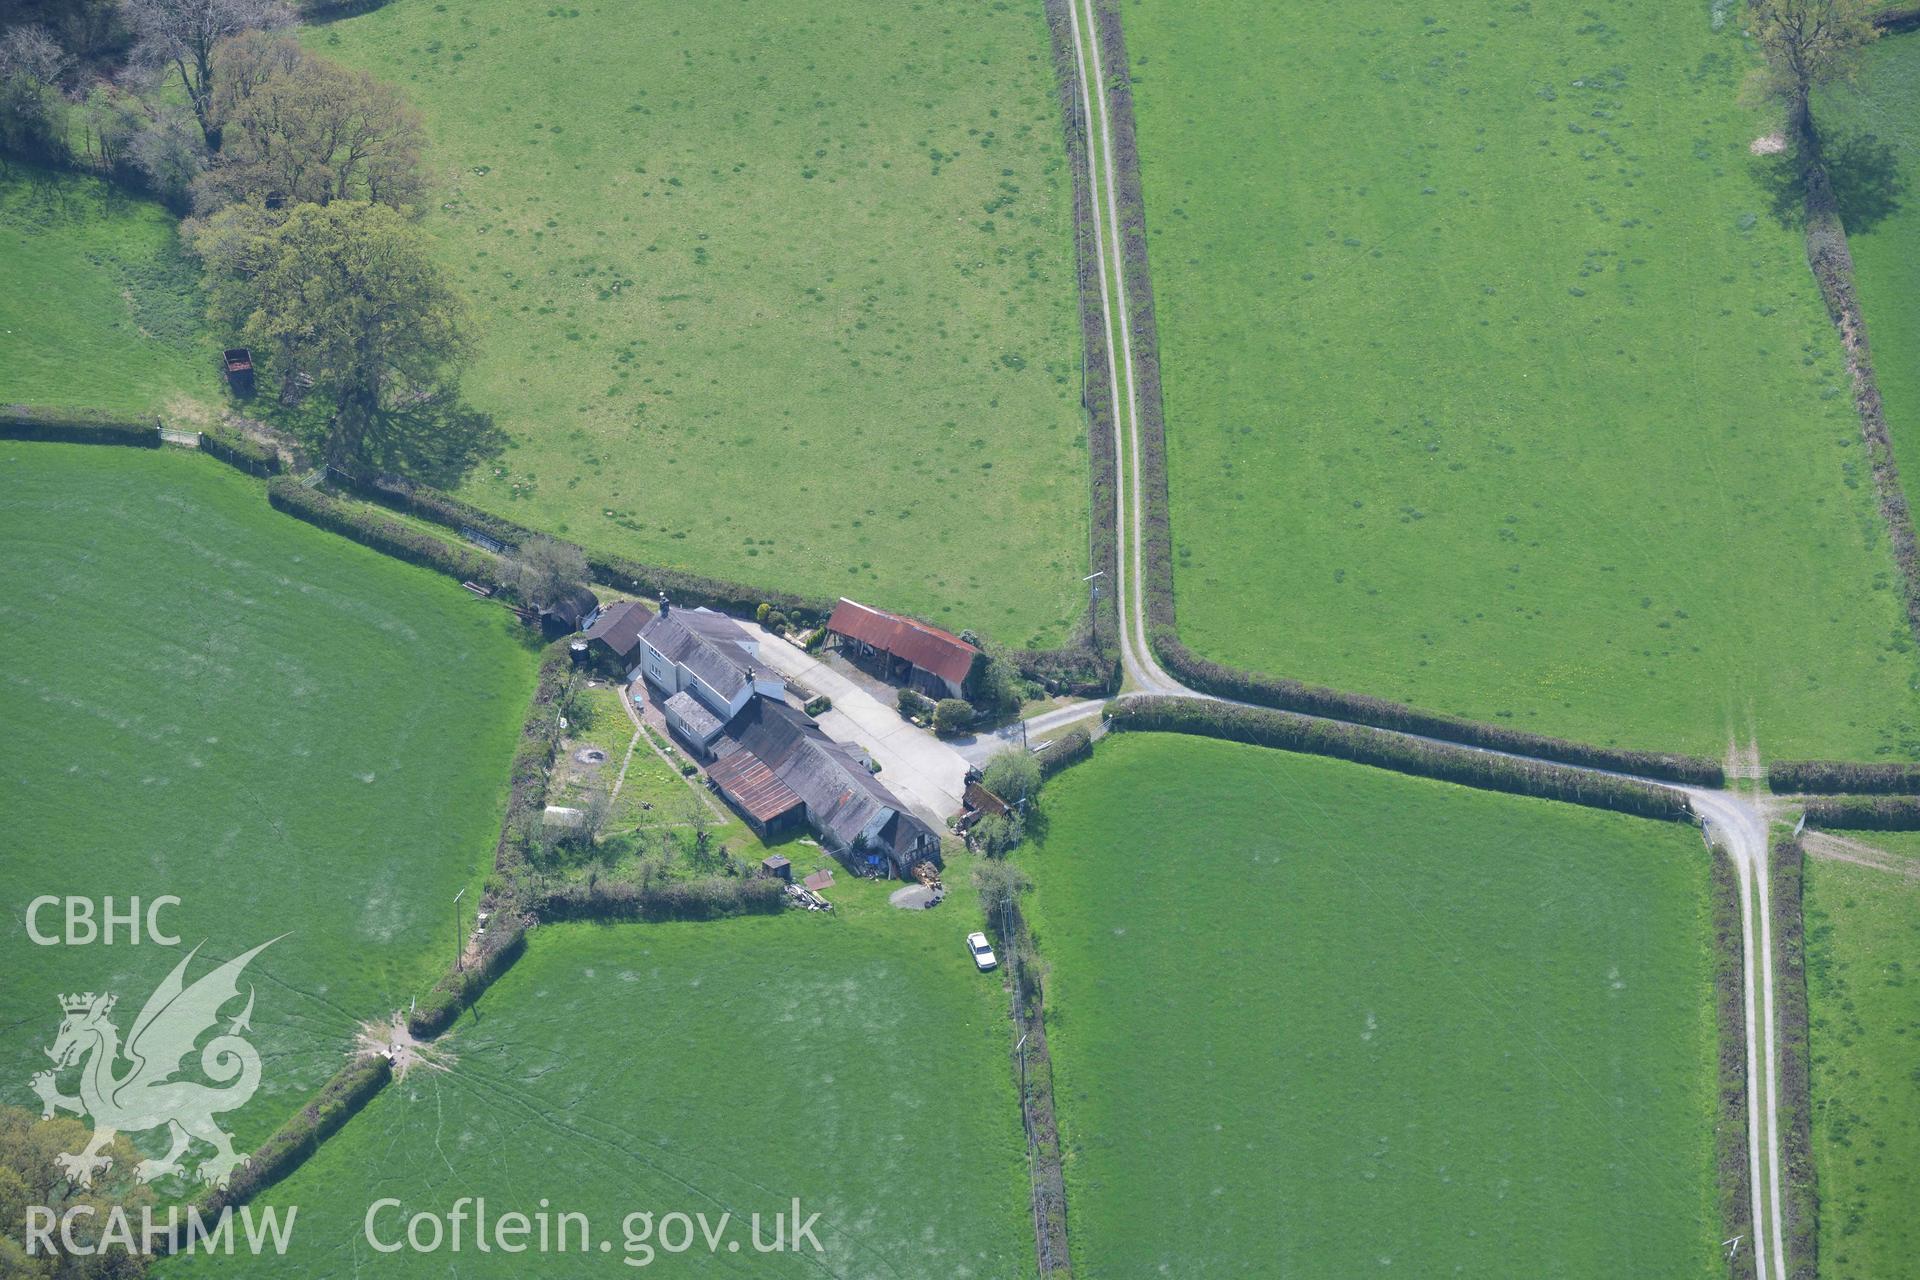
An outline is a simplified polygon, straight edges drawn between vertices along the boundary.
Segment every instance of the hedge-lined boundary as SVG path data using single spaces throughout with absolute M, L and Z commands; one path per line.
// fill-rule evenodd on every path
M 810 623 L 824 620 L 832 608 L 829 601 L 712 578 L 680 570 L 653 565 L 579 546 L 593 579 L 634 595 L 651 598 L 665 591 L 676 604 L 703 606 L 750 618 L 763 602 L 797 620 Z M 437 489 L 389 477 L 375 479 L 349 476 L 338 468 L 330 468 L 329 476 L 356 496 L 459 532 L 470 529 L 511 549 L 534 537 L 552 536 L 485 511 Z
M 501 576 L 499 558 L 479 550 L 440 539 L 402 523 L 355 507 L 285 475 L 267 481 L 268 502 L 276 509 L 398 559 L 464 581 L 473 580 L 497 582 Z
M 1721 764 L 1701 757 L 1596 746 L 1419 709 L 1383 699 L 1232 668 L 1197 655 L 1180 640 L 1176 625 L 1162 383 L 1128 62 L 1118 9 L 1113 0 L 1100 0 L 1098 10 L 1102 59 L 1108 87 L 1130 328 L 1133 336 L 1141 435 L 1138 465 L 1144 507 L 1139 518 L 1149 644 L 1166 669 L 1192 688 L 1218 696 L 1294 712 L 1575 765 L 1716 788 L 1725 784 Z
M 1820 828 L 1855 828 L 1881 830 L 1920 830 L 1920 796 L 1812 796 L 1805 803 L 1805 817 L 1808 824 Z
M 566 885 L 547 892 L 537 903 L 542 920 L 705 921 L 757 914 L 776 914 L 785 909 L 784 883 L 767 876 L 731 877 L 714 876 L 692 881 L 658 881 L 651 884 L 604 880 Z
M 279 453 L 265 448 L 240 432 L 221 427 L 199 431 L 201 451 L 228 465 L 255 477 L 264 478 L 279 474 L 282 468 Z
M 1898 34 L 1920 30 L 1920 4 L 1911 4 L 1897 8 L 1889 8 L 1871 15 L 1871 22 L 1883 34 Z
M 1910 630 L 1920 640 L 1920 555 L 1911 510 L 1901 483 L 1874 369 L 1864 316 L 1854 284 L 1854 266 L 1838 204 L 1825 163 L 1822 143 L 1809 114 L 1796 112 L 1788 122 L 1793 149 L 1799 163 L 1805 215 L 1805 253 L 1832 322 L 1840 336 L 1853 385 L 1855 405 L 1867 450 L 1880 512 L 1889 529 Z
M 61 408 L 10 404 L 0 407 L 0 438 L 21 440 L 118 445 L 157 448 L 162 444 L 158 418 L 129 416 L 76 408 Z
M 1034 1230 L 1037 1268 L 1040 1277 L 1071 1276 L 1066 1193 L 1045 1006 L 1044 976 L 1034 936 L 1016 898 L 1000 923 L 1000 953 L 1012 972 L 1010 987 L 1010 1064 L 1020 1099 L 1022 1125 L 1030 1154 L 1030 1206 Z M 1021 1074 L 1020 1041 L 1025 1039 L 1025 1078 Z
M 1804 852 L 1797 838 L 1777 836 L 1771 843 L 1768 871 L 1775 950 L 1776 1033 L 1779 1041 L 1779 1079 L 1786 1116 L 1784 1169 L 1785 1229 L 1788 1273 L 1792 1280 L 1816 1280 L 1819 1197 L 1811 1141 L 1810 1052 L 1808 994 L 1805 964 L 1803 899 Z
M 1168 632 L 1154 646 L 1163 661 L 1193 687 L 1220 696 L 1315 716 L 1571 765 L 1718 789 L 1725 784 L 1721 763 L 1702 757 L 1591 745 L 1419 709 L 1378 698 L 1308 685 L 1294 680 L 1235 670 L 1194 654 Z
M 1049 742 L 1041 749 L 1033 753 L 1044 779 L 1092 756 L 1093 740 L 1090 730 L 1084 724 L 1072 728 Z
M 1726 850 L 1713 845 L 1711 849 L 1710 894 L 1714 940 L 1713 973 L 1717 1060 L 1717 1101 L 1715 1127 L 1716 1189 L 1725 1239 L 1739 1238 L 1745 1243 L 1753 1240 L 1753 1212 L 1750 1161 L 1744 970 L 1744 939 L 1738 872 Z M 1734 1250 L 1727 1263 L 1728 1280 L 1756 1280 L 1754 1252 L 1750 1246 Z
M 1096 244 L 1097 205 L 1091 179 L 1069 0 L 1045 0 L 1062 134 L 1070 173 L 1081 344 L 1081 403 L 1086 416 L 1089 471 L 1089 571 L 1105 573 L 1098 604 L 1083 610 L 1065 645 L 1055 650 L 1017 650 L 1008 655 L 1023 674 L 1055 693 L 1096 697 L 1116 691 L 1120 683 L 1119 626 L 1117 599 L 1119 499 L 1116 448 L 1118 428 L 1113 409 L 1113 385 L 1108 373 L 1110 340 L 1100 294 L 1102 264 Z
M 572 667 L 566 638 L 545 647 L 535 686 L 510 765 L 509 795 L 493 857 L 493 871 L 482 900 L 491 913 L 488 928 L 480 934 L 472 964 L 448 971 L 408 1015 L 408 1032 L 416 1038 L 427 1038 L 445 1031 L 523 952 L 530 904 L 524 901 L 522 887 L 529 868 L 514 838 L 514 831 L 544 800 L 547 778 L 558 740 L 559 705 L 571 682 Z
M 239 1206 L 289 1175 L 327 1139 L 363 1108 L 392 1078 L 392 1063 L 381 1054 L 361 1054 L 340 1068 L 306 1103 L 235 1170 L 227 1187 L 206 1192 L 194 1205 L 209 1225 L 223 1208 Z M 186 1245 L 184 1225 L 165 1243 L 171 1251 Z
M 1279 709 L 1235 705 L 1195 698 L 1130 695 L 1111 704 L 1108 713 L 1112 729 L 1187 733 L 1330 757 L 1483 789 L 1539 797 L 1658 819 L 1691 820 L 1692 808 L 1685 794 L 1670 787 L 1564 765 L 1498 754 L 1359 725 L 1316 719 Z
M 1769 788 L 1777 794 L 1843 794 L 1860 795 L 1885 794 L 1920 795 L 1920 764 L 1898 763 L 1856 763 L 1840 761 L 1788 761 L 1769 764 L 1767 773 Z
M 456 1021 L 460 1013 L 472 1005 L 524 952 L 527 928 L 523 922 L 515 918 L 489 928 L 479 936 L 471 962 L 458 969 L 449 970 L 408 1014 L 408 1033 L 416 1039 L 426 1039 L 441 1034 Z M 498 914 L 500 905 L 494 902 L 493 908 Z

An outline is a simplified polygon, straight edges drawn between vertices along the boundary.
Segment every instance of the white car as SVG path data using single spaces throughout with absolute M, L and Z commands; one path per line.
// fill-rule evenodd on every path
M 978 970 L 984 972 L 994 969 L 998 963 L 985 934 L 980 932 L 974 932 L 967 935 L 966 942 L 968 950 Z

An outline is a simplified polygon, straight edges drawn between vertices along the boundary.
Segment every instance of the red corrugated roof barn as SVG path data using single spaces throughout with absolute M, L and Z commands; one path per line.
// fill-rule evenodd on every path
M 890 681 L 906 685 L 934 697 L 962 697 L 980 650 L 952 633 L 910 617 L 880 610 L 843 598 L 837 604 L 827 625 L 828 643 L 855 662 Z

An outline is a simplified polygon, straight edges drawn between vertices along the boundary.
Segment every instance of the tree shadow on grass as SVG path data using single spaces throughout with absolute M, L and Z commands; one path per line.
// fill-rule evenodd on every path
M 1900 169 L 1897 150 L 1871 133 L 1855 133 L 1828 138 L 1824 147 L 1826 166 L 1844 229 L 1850 234 L 1864 234 L 1900 210 L 1909 185 Z M 1784 228 L 1804 225 L 1805 187 L 1797 158 L 1789 151 L 1762 158 L 1754 167 L 1755 181 L 1768 200 L 1771 214 Z
M 477 466 L 502 454 L 508 438 L 487 413 L 475 409 L 452 393 L 434 398 L 382 411 L 366 447 L 366 461 L 379 471 L 397 473 L 441 489 L 453 489 Z
M 1843 224 L 1850 234 L 1864 234 L 1899 211 L 1909 183 L 1900 169 L 1896 149 L 1872 134 L 1856 134 L 1830 144 L 1827 152 L 1828 168 Z

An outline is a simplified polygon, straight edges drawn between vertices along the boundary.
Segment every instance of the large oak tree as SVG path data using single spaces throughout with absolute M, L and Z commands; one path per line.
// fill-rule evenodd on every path
M 391 207 L 362 201 L 336 201 L 328 205 L 302 204 L 280 213 L 251 205 L 232 205 L 191 228 L 193 244 L 207 266 L 206 282 L 212 314 L 269 358 L 284 379 L 304 374 L 335 409 L 324 446 L 328 462 L 344 466 L 378 453 L 396 412 L 432 399 L 451 399 L 454 380 L 470 349 L 465 309 L 433 259 L 428 242 L 416 227 Z
M 1769 63 L 1764 88 L 1787 106 L 1789 134 L 1801 145 L 1814 141 L 1811 100 L 1814 89 L 1853 73 L 1860 50 L 1876 36 L 1869 0 L 1751 0 L 1751 28 Z

